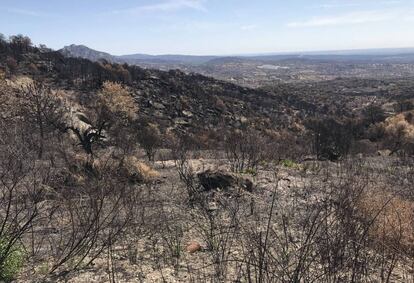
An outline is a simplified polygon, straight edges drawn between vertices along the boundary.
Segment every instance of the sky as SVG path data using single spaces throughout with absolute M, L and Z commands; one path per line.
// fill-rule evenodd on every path
M 0 0 L 0 32 L 7 36 L 15 34 L 29 35 L 35 44 L 45 44 L 54 49 L 59 49 L 66 45 L 75 44 L 83 44 L 91 48 L 117 55 L 140 53 L 155 54 L 226 55 L 285 52 L 360 49 L 377 48 L 414 47 L 414 0 L 254 0 L 69 0 Z

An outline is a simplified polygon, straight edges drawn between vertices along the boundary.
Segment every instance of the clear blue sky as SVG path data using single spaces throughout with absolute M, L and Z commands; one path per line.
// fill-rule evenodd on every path
M 92 48 L 116 54 L 144 53 L 157 54 L 231 54 L 296 51 L 399 47 L 414 47 L 414 0 L 242 0 L 73 0 L 0 0 L 0 33 L 8 35 L 21 33 L 30 36 L 36 44 L 43 43 L 55 49 L 71 44 L 84 44 Z

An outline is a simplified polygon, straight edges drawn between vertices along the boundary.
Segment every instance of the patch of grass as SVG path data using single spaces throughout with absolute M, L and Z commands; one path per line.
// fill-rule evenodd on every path
M 299 169 L 300 167 L 301 166 L 297 163 L 291 160 L 287 159 L 280 161 L 280 164 L 285 167 L 295 169 Z
M 50 268 L 48 263 L 47 262 L 42 264 L 37 268 L 36 272 L 44 276 L 48 275 L 49 269 Z
M 18 244 L 14 244 L 9 250 L 8 248 L 9 242 L 7 238 L 0 238 L 0 258 L 3 259 L 0 263 L 0 281 L 11 282 L 16 277 L 23 265 L 24 259 L 24 253 L 23 248 Z
M 254 176 L 258 175 L 257 174 L 257 170 L 255 169 L 254 169 L 248 168 L 250 169 L 246 169 L 240 173 L 244 174 L 248 174 Z

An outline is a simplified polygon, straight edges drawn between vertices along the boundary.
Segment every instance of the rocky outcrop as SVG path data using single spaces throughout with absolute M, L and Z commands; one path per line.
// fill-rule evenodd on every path
M 62 49 L 58 51 L 67 57 L 82 58 L 87 59 L 92 61 L 96 61 L 104 59 L 110 62 L 115 62 L 117 61 L 115 57 L 107 53 L 98 51 L 91 49 L 86 46 L 82 45 L 77 45 L 71 44 L 73 45 L 66 46 Z

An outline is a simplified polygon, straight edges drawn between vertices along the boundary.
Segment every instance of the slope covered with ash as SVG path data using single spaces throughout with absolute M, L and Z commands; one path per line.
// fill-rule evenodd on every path
M 9 43 L 3 43 L 0 47 L 0 65 L 7 76 L 26 75 L 43 82 L 53 88 L 77 92 L 81 104 L 97 93 L 105 81 L 120 82 L 129 88 L 140 110 L 140 115 L 143 120 L 148 120 L 159 125 L 161 129 L 195 133 L 213 129 L 224 128 L 234 129 L 244 127 L 249 127 L 261 130 L 292 126 L 292 118 L 282 96 L 261 90 L 255 90 L 196 74 L 186 74 L 178 70 L 164 71 L 143 69 L 139 67 L 112 63 L 107 61 L 95 62 L 80 58 L 67 58 L 59 52 L 49 51 L 45 52 L 30 46 L 18 50 Z

